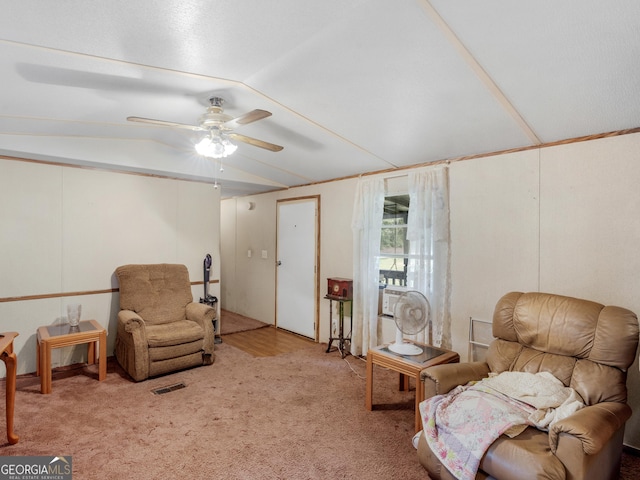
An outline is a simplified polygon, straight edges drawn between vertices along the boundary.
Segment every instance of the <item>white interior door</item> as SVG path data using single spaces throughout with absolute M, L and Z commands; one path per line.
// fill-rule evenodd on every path
M 317 294 L 317 222 L 318 198 L 304 199 L 279 202 L 277 212 L 277 237 L 276 326 L 283 329 L 317 340 L 316 336 Z

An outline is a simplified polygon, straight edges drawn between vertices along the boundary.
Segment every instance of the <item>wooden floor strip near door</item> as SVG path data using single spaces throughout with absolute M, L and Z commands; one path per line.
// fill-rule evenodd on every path
M 271 326 L 266 328 L 231 334 L 222 336 L 223 342 L 242 350 L 256 357 L 274 356 L 280 354 L 298 350 L 317 343 L 298 335 Z

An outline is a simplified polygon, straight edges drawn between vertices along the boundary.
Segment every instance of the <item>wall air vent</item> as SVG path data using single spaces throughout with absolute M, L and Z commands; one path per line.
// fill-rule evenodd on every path
M 152 390 L 152 393 L 156 395 L 166 394 L 167 393 L 184 388 L 187 386 L 182 382 L 178 383 L 158 388 Z

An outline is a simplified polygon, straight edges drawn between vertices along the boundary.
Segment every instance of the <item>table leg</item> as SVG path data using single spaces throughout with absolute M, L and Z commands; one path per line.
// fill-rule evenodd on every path
M 40 353 L 41 343 L 39 339 L 37 338 L 36 360 L 36 376 L 40 376 L 41 372 L 40 371 Z
M 407 375 L 400 373 L 399 376 L 399 390 L 402 391 L 409 391 L 410 387 L 410 377 Z
M 370 411 L 372 410 L 372 402 L 373 380 L 373 363 L 371 354 L 367 355 L 366 372 L 366 409 Z
M 15 403 L 16 381 L 17 358 L 11 346 L 10 351 L 6 351 L 2 353 L 1 358 L 6 367 L 6 426 L 8 443 L 13 445 L 18 442 L 19 438 L 13 431 L 13 426 Z
M 424 385 L 421 381 L 420 374 L 419 372 L 416 376 L 416 382 L 415 405 L 415 431 L 416 433 L 422 429 L 422 422 L 419 407 L 420 403 L 424 400 Z
M 341 354 L 341 358 L 345 358 L 344 343 L 344 331 L 343 333 L 344 327 L 344 302 L 339 302 L 339 350 Z
M 52 379 L 51 362 L 51 349 L 47 342 L 44 341 L 40 343 L 40 358 L 41 394 L 50 394 L 51 392 Z
M 97 342 L 93 341 L 92 342 L 88 342 L 87 347 L 87 364 L 91 365 L 96 363 L 96 343 Z
M 353 336 L 353 300 L 351 300 L 350 303 L 350 311 L 349 315 L 350 321 L 350 327 L 348 339 L 351 347 L 351 344 Z
M 107 336 L 105 329 L 100 335 L 99 344 L 99 355 L 98 359 L 99 367 L 99 381 L 103 381 L 106 378 L 107 372 L 106 338 Z
M 330 330 L 329 335 L 329 339 L 327 348 L 326 353 L 330 353 L 332 343 L 334 339 L 333 336 L 333 317 L 332 300 L 333 299 L 329 298 L 330 303 L 329 316 L 329 326 Z

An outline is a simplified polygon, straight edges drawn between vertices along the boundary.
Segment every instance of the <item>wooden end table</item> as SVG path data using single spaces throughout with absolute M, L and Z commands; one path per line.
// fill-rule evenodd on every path
M 420 374 L 423 369 L 434 365 L 459 362 L 459 354 L 453 351 L 438 348 L 418 342 L 411 342 L 423 348 L 423 353 L 419 355 L 403 355 L 395 353 L 389 350 L 387 345 L 382 345 L 369 350 L 367 354 L 366 381 L 366 407 L 370 412 L 373 408 L 373 366 L 378 365 L 400 373 L 400 391 L 408 391 L 410 378 L 414 377 L 416 386 L 415 405 L 415 432 L 422 430 L 419 405 L 424 399 L 424 389 Z
M 0 334 L 0 359 L 5 363 L 6 369 L 6 425 L 8 444 L 18 444 L 19 438 L 13 431 L 13 426 L 15 402 L 17 365 L 17 357 L 13 350 L 13 344 L 14 338 L 19 334 L 16 332 L 6 332 Z
M 41 377 L 41 394 L 50 394 L 52 387 L 51 349 L 88 343 L 88 364 L 95 364 L 97 359 L 99 372 L 97 380 L 102 381 L 106 378 L 106 343 L 107 331 L 95 320 L 80 321 L 79 327 L 72 327 L 68 324 L 51 325 L 39 327 L 37 331 L 37 369 L 36 374 Z M 100 354 L 97 355 L 97 346 Z

